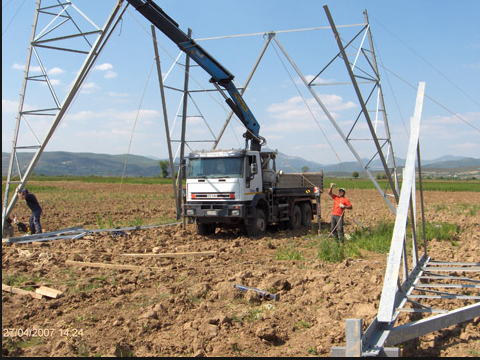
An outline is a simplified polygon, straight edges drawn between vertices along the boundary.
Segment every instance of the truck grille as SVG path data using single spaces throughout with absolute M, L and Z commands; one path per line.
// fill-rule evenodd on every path
M 235 198 L 235 193 L 192 193 L 191 195 L 191 199 L 194 200 L 234 200 Z

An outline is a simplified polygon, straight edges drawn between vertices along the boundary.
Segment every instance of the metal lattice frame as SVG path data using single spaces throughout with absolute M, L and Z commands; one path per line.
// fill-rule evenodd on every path
M 480 273 L 480 263 L 451 263 L 431 260 L 427 252 L 425 233 L 425 226 L 422 195 L 423 248 L 425 253 L 419 260 L 417 250 L 418 246 L 416 236 L 412 237 L 412 267 L 408 267 L 409 260 L 406 251 L 406 235 L 408 214 L 411 209 L 412 199 L 415 195 L 415 164 L 418 160 L 420 172 L 418 181 L 422 184 L 419 145 L 420 122 L 423 104 L 425 83 L 419 83 L 415 112 L 411 126 L 411 133 L 401 192 L 397 209 L 397 213 L 381 298 L 377 316 L 364 334 L 362 334 L 362 319 L 348 319 L 346 325 L 346 347 L 332 347 L 332 356 L 378 356 L 383 355 L 398 356 L 398 349 L 388 347 L 470 320 L 480 316 L 480 296 L 468 294 L 473 289 L 480 289 L 480 280 L 460 274 L 467 273 Z M 398 326 L 395 325 L 401 313 L 437 314 L 428 318 Z M 452 310 L 439 308 L 444 300 L 466 300 L 474 303 Z M 448 292 L 448 290 L 466 291 L 462 294 Z M 404 270 L 400 272 L 402 261 Z M 415 212 L 411 212 L 413 220 Z M 440 292 L 439 289 L 448 289 Z
M 480 316 L 480 296 L 468 294 L 471 289 L 480 289 L 480 280 L 460 274 L 466 273 L 480 273 L 480 263 L 454 263 L 434 261 L 429 257 L 426 240 L 421 161 L 419 144 L 420 124 L 425 88 L 425 83 L 419 83 L 414 115 L 411 125 L 411 133 L 400 196 L 396 192 L 397 184 L 393 153 L 389 137 L 388 121 L 385 123 L 393 169 L 390 174 L 385 158 L 382 153 L 382 147 L 373 129 L 364 98 L 357 83 L 357 78 L 366 79 L 365 72 L 355 74 L 355 63 L 349 61 L 346 51 L 351 42 L 344 46 L 327 6 L 324 6 L 325 11 L 340 50 L 339 55 L 344 61 L 362 109 L 362 113 L 369 127 L 383 165 L 398 204 L 394 211 L 396 218 L 379 308 L 377 317 L 362 335 L 362 319 L 349 319 L 346 323 L 346 347 L 332 349 L 332 356 L 361 356 L 398 355 L 398 349 L 386 347 L 392 346 L 453 325 L 468 321 Z M 417 161 L 418 166 L 421 206 L 421 221 L 423 233 L 423 255 L 419 258 L 418 250 L 416 209 L 415 198 L 416 192 L 415 165 Z M 438 314 L 418 321 L 396 326 L 397 321 L 401 313 Z M 446 299 L 452 300 L 467 300 L 474 303 L 450 311 L 441 307 L 440 303 Z M 365 11 L 365 17 L 371 49 L 371 67 L 378 82 L 377 87 L 381 90 L 376 62 L 368 22 L 368 17 Z M 412 225 L 412 254 L 410 260 L 407 253 L 407 223 L 409 212 Z M 467 293 L 449 293 L 438 289 L 453 289 Z M 432 299 L 438 303 L 431 304 Z M 382 107 L 384 112 L 383 96 Z M 351 139 L 344 138 L 347 142 Z
M 396 208 L 389 199 L 390 194 L 387 194 L 387 190 L 382 188 L 376 180 L 370 166 L 373 160 L 380 158 L 383 166 L 383 169 L 389 180 L 390 187 L 393 192 L 393 198 L 398 199 L 397 191 L 398 183 L 396 171 L 396 167 L 394 162 L 393 151 L 386 113 L 383 109 L 377 108 L 376 112 L 384 114 L 385 133 L 383 138 L 377 137 L 377 130 L 372 123 L 366 106 L 375 89 L 379 92 L 378 95 L 383 105 L 383 95 L 381 91 L 380 80 L 376 63 L 370 62 L 372 74 L 369 75 L 367 80 L 373 84 L 373 88 L 365 101 L 356 83 L 356 77 L 346 55 L 344 46 L 340 42 L 338 43 L 341 49 L 340 53 L 310 81 L 306 78 L 277 38 L 278 37 L 274 37 L 275 42 L 283 53 L 325 114 L 366 173 L 388 205 L 394 214 L 396 213 Z M 353 126 L 345 131 L 339 125 L 328 109 L 324 104 L 315 90 L 314 80 L 319 77 L 341 54 L 349 70 L 349 74 L 354 85 L 362 109 Z M 370 128 L 371 138 L 367 139 L 357 139 L 353 137 L 352 132 L 363 115 Z M 355 147 L 354 142 L 357 140 L 366 141 L 374 143 L 376 150 L 374 154 L 368 154 L 369 162 L 365 163 L 360 153 Z M 366 51 L 362 48 L 358 53 L 367 57 L 368 53 L 374 56 L 373 48 Z M 356 38 L 362 33 L 369 34 L 369 27 L 366 23 L 362 29 L 355 37 Z M 388 147 L 390 162 L 389 164 L 383 152 L 383 147 Z M 336 33 L 336 29 L 332 22 L 332 28 Z M 352 43 L 352 39 L 348 45 Z M 360 70 L 364 73 L 364 69 Z M 379 143 L 383 140 L 383 144 Z
M 23 189 L 27 182 L 49 141 L 75 98 L 109 38 L 122 16 L 126 8 L 122 9 L 123 0 L 118 1 L 102 29 L 87 17 L 71 1 L 45 1 L 37 0 L 37 4 L 26 65 L 20 100 L 7 176 L 2 214 L 2 238 L 5 223 L 18 199 L 16 190 L 9 201 L 10 187 L 16 185 L 18 190 Z M 74 81 L 72 86 L 63 103 L 59 101 L 55 91 L 55 87 L 49 77 L 41 55 L 41 49 L 45 49 L 86 55 L 85 60 Z M 37 109 L 25 109 L 25 99 L 31 83 L 42 82 L 47 84 L 45 97 L 49 98 L 48 106 L 43 104 Z M 45 116 L 54 117 L 44 139 L 40 141 L 29 121 L 34 122 L 36 118 Z M 25 125 L 30 131 L 34 142 L 24 145 L 20 145 L 19 137 L 21 133 L 20 128 Z M 25 168 L 20 164 L 18 154 L 22 151 L 30 151 L 35 150 L 33 157 Z M 32 75 L 32 60 L 35 60 L 41 70 L 41 75 Z M 91 28 L 84 32 L 79 24 L 80 20 L 89 24 Z M 45 20 L 47 24 L 43 29 L 39 29 L 40 20 Z M 78 41 L 73 45 L 66 46 L 65 42 L 71 40 Z M 20 177 L 18 181 L 12 180 L 16 176 Z M 43 98 L 36 92 L 35 95 L 39 98 Z M 62 32 L 65 27 L 66 31 Z

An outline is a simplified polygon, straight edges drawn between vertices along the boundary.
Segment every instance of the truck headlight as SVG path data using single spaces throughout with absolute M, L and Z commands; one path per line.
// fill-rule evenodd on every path
M 231 215 L 234 216 L 240 216 L 240 210 L 232 210 Z
M 194 209 L 187 209 L 186 211 L 186 215 L 191 216 L 193 216 L 195 213 Z

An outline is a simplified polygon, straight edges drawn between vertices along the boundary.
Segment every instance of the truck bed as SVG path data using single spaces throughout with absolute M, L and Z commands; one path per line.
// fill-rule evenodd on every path
M 314 173 L 278 173 L 278 180 L 276 188 L 278 189 L 301 188 L 305 188 L 318 187 L 323 190 L 323 172 L 316 172 Z

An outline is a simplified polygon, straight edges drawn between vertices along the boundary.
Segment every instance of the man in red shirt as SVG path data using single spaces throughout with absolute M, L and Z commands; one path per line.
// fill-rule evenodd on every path
M 345 189 L 340 187 L 339 191 L 339 195 L 333 194 L 333 188 L 335 184 L 331 182 L 328 194 L 331 196 L 334 201 L 334 205 L 332 213 L 331 226 L 331 230 L 336 239 L 340 238 L 340 242 L 344 243 L 344 232 L 343 228 L 344 218 L 344 213 L 345 209 L 351 210 L 352 206 L 349 199 L 345 198 Z

